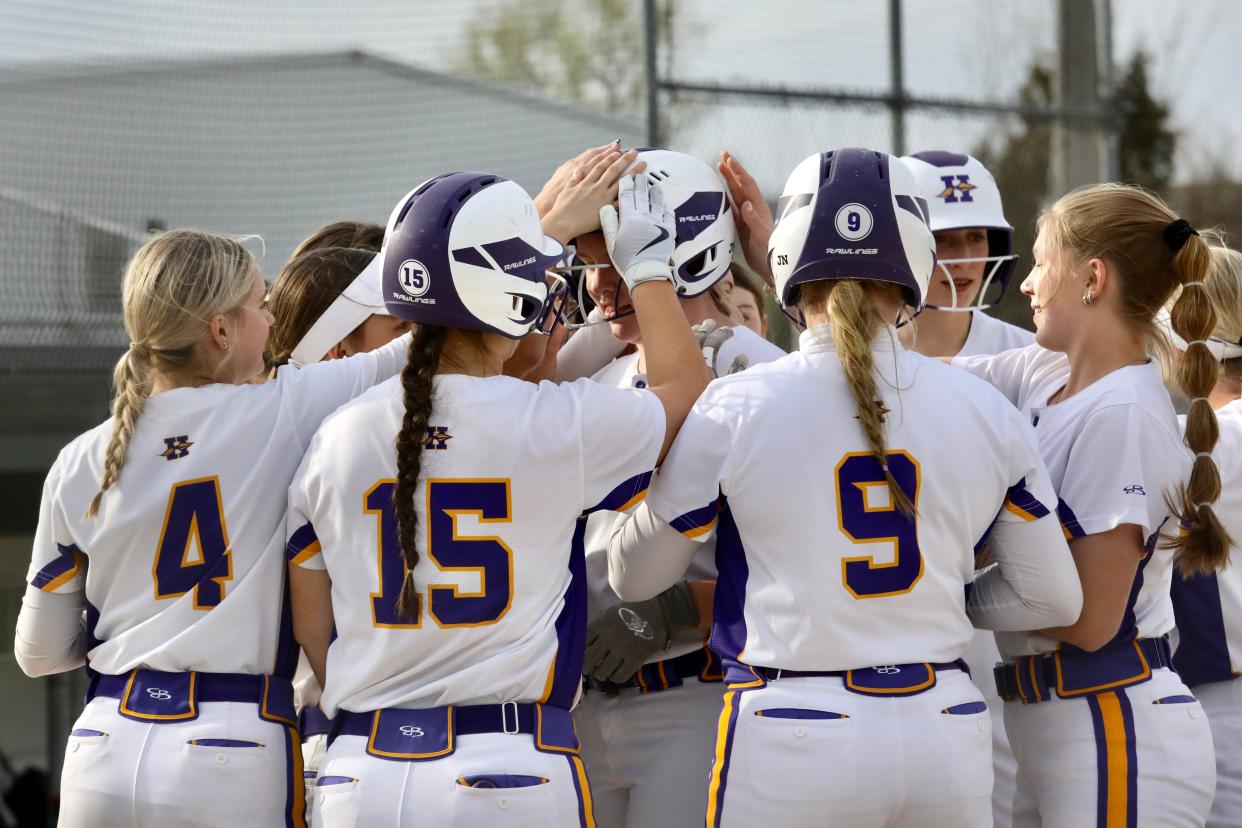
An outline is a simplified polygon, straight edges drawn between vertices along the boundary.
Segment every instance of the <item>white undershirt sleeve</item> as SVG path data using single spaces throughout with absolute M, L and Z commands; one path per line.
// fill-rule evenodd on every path
M 1048 514 L 1034 521 L 1014 520 L 998 521 L 988 539 L 988 549 L 997 563 L 985 569 L 976 577 L 967 606 L 967 613 L 974 626 L 997 631 L 1028 631 L 1073 624 L 1078 618 L 1082 605 L 1082 591 L 1076 568 L 1055 514 Z
M 14 655 L 19 666 L 27 676 L 36 677 L 69 671 L 86 664 L 87 647 L 84 614 L 86 593 L 82 590 L 70 593 L 51 593 L 28 584 L 17 622 L 14 646 Z
M 626 601 L 641 601 L 653 598 L 683 578 L 696 552 L 702 548 L 701 543 L 686 536 L 653 514 L 646 503 L 641 503 L 637 509 L 616 525 L 609 542 L 609 583 L 620 598 Z

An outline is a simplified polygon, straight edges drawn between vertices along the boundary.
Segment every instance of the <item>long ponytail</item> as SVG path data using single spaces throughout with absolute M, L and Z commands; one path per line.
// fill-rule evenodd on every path
M 1232 540 L 1212 507 L 1221 494 L 1221 477 L 1211 453 L 1219 438 L 1219 428 L 1214 411 L 1207 398 L 1219 379 L 1220 364 L 1205 342 L 1217 325 L 1217 314 L 1204 281 L 1211 259 L 1209 246 L 1197 236 L 1191 236 L 1173 259 L 1173 269 L 1183 287 L 1170 312 L 1174 332 L 1189 344 L 1177 369 L 1177 381 L 1184 394 L 1192 400 L 1186 422 L 1185 443 L 1195 454 L 1192 471 L 1188 482 L 1178 487 L 1175 493 L 1167 497 L 1171 510 L 1181 523 L 1181 530 L 1171 545 L 1176 551 L 1175 563 L 1183 574 L 1207 573 L 1222 568 L 1228 561 Z
M 898 295 L 899 289 L 894 285 L 854 280 L 825 280 L 807 283 L 801 287 L 801 303 L 805 305 L 823 305 L 826 309 L 835 346 L 858 410 L 858 417 L 872 453 L 883 470 L 893 502 L 900 511 L 909 516 L 915 513 L 914 506 L 889 469 L 887 455 L 885 426 L 879 400 L 875 364 L 870 344 L 884 324 L 867 292 L 889 290 Z
M 397 475 L 394 493 L 394 507 L 400 544 L 406 571 L 397 606 L 398 614 L 414 619 L 419 614 L 419 593 L 413 582 L 413 572 L 419 560 L 417 545 L 418 531 L 417 507 L 414 499 L 421 471 L 421 457 L 433 408 L 433 379 L 439 368 L 447 335 L 447 328 L 430 325 L 418 325 L 410 344 L 407 363 L 401 375 L 404 398 L 404 414 L 401 427 L 396 439 Z

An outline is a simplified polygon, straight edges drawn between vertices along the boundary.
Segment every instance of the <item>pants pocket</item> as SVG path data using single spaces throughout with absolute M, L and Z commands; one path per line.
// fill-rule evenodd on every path
M 848 715 L 836 712 L 815 709 L 795 708 L 762 708 L 754 711 L 755 716 L 771 719 L 812 720 L 829 720 L 848 719 Z
M 475 774 L 460 777 L 456 780 L 458 785 L 470 788 L 522 788 L 546 784 L 550 781 L 545 777 L 529 775 L 511 774 Z
M 457 777 L 451 801 L 452 824 L 461 825 L 514 828 L 534 828 L 547 825 L 555 803 L 550 800 L 552 786 L 545 777 L 528 774 L 479 773 Z M 465 783 L 471 780 L 479 784 L 469 785 Z

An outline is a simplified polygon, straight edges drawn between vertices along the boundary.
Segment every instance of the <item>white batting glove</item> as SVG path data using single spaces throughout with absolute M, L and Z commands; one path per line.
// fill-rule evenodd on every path
M 646 175 L 624 176 L 619 180 L 618 199 L 620 214 L 610 204 L 600 208 L 600 224 L 611 260 L 630 290 L 643 282 L 655 280 L 673 281 L 673 271 L 670 263 L 675 247 L 676 224 L 673 212 L 665 210 L 663 194 L 658 184 L 649 184 Z

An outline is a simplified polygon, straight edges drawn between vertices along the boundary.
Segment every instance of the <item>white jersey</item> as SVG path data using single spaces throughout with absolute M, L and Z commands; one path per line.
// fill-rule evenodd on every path
M 301 368 L 283 367 L 275 380 L 263 384 L 217 385 L 169 390 L 148 399 L 138 420 L 118 482 L 104 497 L 96 519 L 82 517 L 98 489 L 113 423 L 109 420 L 64 447 L 47 477 L 28 581 L 44 590 L 71 594 L 85 588 L 89 666 L 100 673 L 118 675 L 140 666 L 157 670 L 291 675 L 296 656 L 284 594 L 284 523 L 287 488 L 320 421 L 346 401 L 401 369 L 409 340 L 408 335 L 373 353 Z
M 644 496 L 663 441 L 666 414 L 651 392 L 610 389 L 588 381 L 533 384 L 503 376 L 483 379 L 460 375 L 438 375 L 417 493 L 420 556 L 414 574 L 422 608 L 417 620 L 397 615 L 396 604 L 404 576 L 391 499 L 396 472 L 394 441 L 404 412 L 400 379 L 381 385 L 330 417 L 317 435 L 290 490 L 289 555 L 294 564 L 328 571 L 337 636 L 329 647 L 321 708 L 331 717 L 340 709 L 361 712 L 388 707 L 417 708 L 516 701 L 571 707 L 580 684 L 586 614 L 582 551 L 583 511 L 625 508 Z
M 974 550 L 997 521 L 1049 519 L 1053 496 L 1029 428 L 999 394 L 970 376 L 899 346 L 894 329 L 885 329 L 871 346 L 882 380 L 877 391 L 886 421 L 889 468 L 917 507 L 915 526 L 894 507 L 879 463 L 870 452 L 829 329 L 825 326 L 802 333 L 799 353 L 712 382 L 685 421 L 647 501 L 654 515 L 692 539 L 716 538 L 717 585 L 712 646 L 730 665 L 824 671 L 919 662 L 949 662 L 960 657 L 974 631 L 965 611 L 965 586 L 974 579 Z
M 614 529 L 624 515 L 614 512 L 600 512 L 589 517 L 585 539 L 588 591 L 588 619 L 593 617 L 621 600 L 610 586 L 608 579 L 608 543 Z M 786 356 L 783 350 L 744 326 L 733 326 L 733 334 L 721 347 L 716 362 L 726 370 L 736 357 L 744 355 L 753 366 Z M 646 375 L 638 372 L 638 353 L 616 358 L 593 376 L 593 382 L 619 388 L 646 388 Z M 691 630 L 678 630 L 670 647 L 649 658 L 648 663 L 675 657 L 703 647 L 704 634 Z M 696 555 L 686 574 L 686 580 L 716 580 L 715 545 L 708 541 Z
M 1242 567 L 1235 562 L 1219 572 L 1187 578 L 1175 573 L 1172 585 L 1172 597 L 1180 641 L 1173 660 L 1178 671 L 1189 686 L 1232 679 L 1242 674 Z M 1234 542 L 1242 542 L 1242 399 L 1228 404 L 1216 412 L 1221 438 L 1212 452 L 1222 478 L 1221 495 L 1215 506 L 1216 513 Z
M 967 338 L 957 356 L 989 355 L 1034 344 L 1035 338 L 1033 333 L 977 310 L 971 312 L 971 324 Z
M 1063 402 L 1049 405 L 1047 400 L 1069 381 L 1070 368 L 1067 356 L 1034 345 L 989 357 L 954 358 L 953 364 L 984 378 L 1005 395 L 1034 426 L 1042 455 L 1058 496 L 1058 513 L 1068 539 L 1106 532 L 1122 524 L 1139 525 L 1148 551 L 1136 574 L 1139 588 L 1131 593 L 1117 640 L 1162 636 L 1174 627 L 1170 591 L 1173 552 L 1158 543 L 1161 530 L 1172 520 L 1163 496 L 1189 477 L 1190 458 L 1157 362 L 1119 368 Z M 1036 634 L 998 633 L 1000 652 L 1007 657 L 1053 651 L 1058 642 Z

